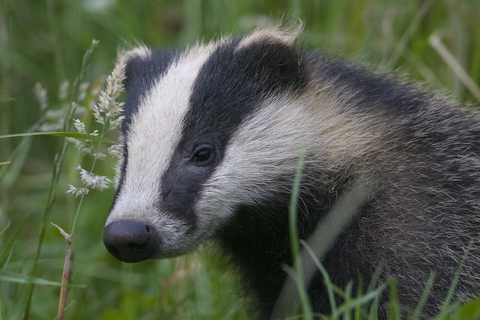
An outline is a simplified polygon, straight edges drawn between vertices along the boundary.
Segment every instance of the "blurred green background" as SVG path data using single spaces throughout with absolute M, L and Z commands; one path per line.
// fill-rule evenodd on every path
M 86 119 L 95 97 L 94 91 L 113 68 L 117 50 L 127 43 L 141 42 L 151 47 L 170 47 L 185 48 L 199 41 L 209 41 L 231 33 L 240 34 L 251 30 L 257 25 L 270 24 L 282 18 L 295 23 L 300 19 L 306 24 L 300 44 L 308 49 L 321 49 L 375 66 L 381 71 L 397 71 L 400 75 L 425 83 L 432 89 L 441 89 L 460 101 L 478 104 L 479 96 L 474 85 L 480 83 L 480 1 L 438 0 L 434 1 L 326 0 L 245 0 L 241 1 L 221 0 L 2 0 L 0 6 L 0 135 L 32 131 L 48 110 L 60 110 L 67 100 L 58 97 L 60 85 L 67 79 L 72 83 L 79 74 L 83 55 L 95 38 L 101 42 L 91 57 L 84 81 L 91 83 L 86 98 L 78 102 L 87 109 Z M 248 319 L 245 297 L 238 292 L 237 279 L 225 266 L 213 247 L 201 248 L 199 252 L 177 259 L 144 262 L 132 265 L 119 263 L 105 251 L 102 240 L 102 232 L 114 191 L 110 189 L 102 192 L 92 190 L 82 203 L 74 233 L 71 283 L 84 286 L 69 289 L 65 319 Z M 28 319 L 55 319 L 58 306 L 59 286 L 35 285 L 31 299 L 27 275 L 31 274 L 39 244 L 55 156 L 64 138 L 48 136 L 35 136 L 24 138 L 0 138 L 0 162 L 11 162 L 0 166 L 0 310 L 0 319 L 20 319 L 28 309 Z M 66 193 L 69 184 L 79 185 L 78 171 L 74 169 L 77 162 L 87 168 L 93 162 L 71 146 L 66 153 L 52 211 L 46 218 L 71 232 L 79 201 Z M 34 277 L 60 283 L 66 247 L 65 241 L 56 229 L 47 224 Z M 113 178 L 115 162 L 110 159 L 97 164 L 95 172 Z M 44 111 L 33 90 L 38 82 L 46 89 L 48 102 Z M 441 46 L 431 46 L 431 39 L 439 39 Z M 468 76 L 466 80 L 459 78 L 463 69 Z

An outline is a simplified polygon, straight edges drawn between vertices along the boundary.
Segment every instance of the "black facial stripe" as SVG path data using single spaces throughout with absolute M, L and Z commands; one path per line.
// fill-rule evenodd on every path
M 128 158 L 128 147 L 124 141 L 123 152 L 123 161 L 122 165 L 120 169 L 120 175 L 118 183 L 111 208 L 112 210 L 114 206 L 120 192 L 123 186 L 125 178 Z
M 171 213 L 184 220 L 194 229 L 196 222 L 196 216 L 192 209 L 197 195 L 205 181 L 209 178 L 223 158 L 226 147 L 234 133 L 247 115 L 253 113 L 259 102 L 271 95 L 289 91 L 293 94 L 304 88 L 307 78 L 304 66 L 303 55 L 294 48 L 278 42 L 255 43 L 236 51 L 240 39 L 236 38 L 216 49 L 201 68 L 194 85 L 189 108 L 183 122 L 182 137 L 176 149 L 169 167 L 163 177 L 161 195 L 162 193 L 161 209 Z M 195 146 L 202 143 L 208 143 L 216 149 L 216 159 L 211 165 L 201 168 L 183 165 Z
M 123 160 L 117 189 L 113 201 L 113 207 L 123 186 L 128 162 L 128 147 L 126 143 L 129 129 L 132 119 L 138 112 L 140 101 L 149 91 L 155 83 L 166 71 L 179 55 L 179 53 L 173 50 L 164 51 L 160 50 L 146 57 L 134 57 L 129 59 L 126 63 L 126 78 L 124 82 L 126 90 L 126 101 L 123 114 L 125 117 L 121 127 L 121 131 L 124 137 Z
M 126 103 L 124 109 L 124 113 L 125 119 L 122 124 L 122 133 L 125 135 L 133 117 L 138 111 L 140 101 L 156 82 L 166 71 L 178 56 L 179 52 L 171 50 L 166 51 L 160 50 L 146 57 L 133 57 L 127 61 L 125 86 L 127 94 L 126 95 Z
M 219 137 L 221 143 L 224 147 L 246 115 L 251 114 L 259 101 L 266 98 L 269 94 L 300 89 L 305 85 L 306 79 L 302 58 L 296 49 L 280 43 L 257 43 L 235 51 L 240 40 L 236 39 L 227 44 L 218 48 L 207 61 L 199 72 L 190 101 L 191 107 L 184 121 L 184 139 L 191 139 L 195 136 L 213 134 Z

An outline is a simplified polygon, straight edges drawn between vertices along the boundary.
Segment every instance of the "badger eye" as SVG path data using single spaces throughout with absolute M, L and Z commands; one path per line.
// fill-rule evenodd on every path
M 192 156 L 192 161 L 197 163 L 199 165 L 206 165 L 210 164 L 213 160 L 215 154 L 212 148 L 208 147 L 203 147 L 194 153 L 193 158 Z
M 194 154 L 193 161 L 199 162 L 203 162 L 209 160 L 211 156 L 211 150 L 207 149 L 203 149 Z

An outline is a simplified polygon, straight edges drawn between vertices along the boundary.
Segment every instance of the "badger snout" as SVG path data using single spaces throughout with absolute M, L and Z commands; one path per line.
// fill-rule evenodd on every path
M 149 224 L 129 219 L 115 221 L 107 225 L 104 231 L 103 239 L 106 249 L 116 258 L 121 261 L 130 263 L 142 261 L 147 259 L 154 258 L 157 251 L 159 239 L 154 227 Z

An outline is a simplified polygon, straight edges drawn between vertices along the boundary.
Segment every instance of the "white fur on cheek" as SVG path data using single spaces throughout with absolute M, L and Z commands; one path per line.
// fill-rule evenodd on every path
M 292 176 L 296 169 L 302 145 L 305 144 L 309 155 L 304 161 L 314 161 L 317 165 L 322 164 L 323 171 L 335 170 L 337 159 L 345 159 L 345 157 L 361 157 L 361 153 L 368 152 L 368 143 L 378 138 L 379 133 L 367 126 L 358 118 L 362 116 L 339 112 L 342 101 L 349 100 L 349 96 L 319 99 L 315 94 L 307 94 L 299 98 L 277 97 L 266 99 L 259 108 L 259 110 L 244 121 L 230 141 L 223 160 L 214 173 L 204 185 L 196 203 L 195 211 L 203 213 L 198 222 L 200 228 L 216 228 L 229 219 L 238 205 L 258 205 L 272 197 L 276 192 L 285 191 L 290 192 L 291 185 L 279 184 L 278 177 Z M 349 141 L 348 147 L 344 141 Z
M 259 204 L 271 194 L 279 186 L 274 180 L 277 176 L 289 171 L 296 166 L 296 162 L 301 148 L 301 143 L 297 143 L 304 132 L 298 124 L 306 118 L 300 111 L 299 101 L 271 99 L 271 101 L 265 101 L 259 111 L 247 118 L 231 139 L 227 147 L 223 160 L 214 173 L 204 185 L 196 203 L 196 212 L 202 212 L 202 220 L 198 220 L 199 227 L 213 229 L 217 228 L 231 216 L 237 206 Z M 291 128 L 299 128 L 297 132 Z M 209 226 L 201 226 L 203 222 Z

